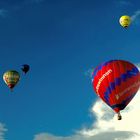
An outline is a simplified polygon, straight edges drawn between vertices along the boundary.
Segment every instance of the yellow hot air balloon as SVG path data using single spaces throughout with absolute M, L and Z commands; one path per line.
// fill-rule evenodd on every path
M 130 25 L 131 21 L 131 20 L 130 16 L 126 15 L 122 15 L 124 16 L 121 16 L 119 21 L 121 26 L 125 28 L 126 28 Z
M 12 90 L 18 82 L 20 78 L 20 74 L 16 71 L 14 70 L 10 70 L 6 72 L 3 74 L 3 79 L 7 86 Z

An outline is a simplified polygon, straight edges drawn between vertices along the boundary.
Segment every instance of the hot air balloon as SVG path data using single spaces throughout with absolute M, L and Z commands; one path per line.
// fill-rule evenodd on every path
M 121 26 L 125 28 L 126 28 L 130 25 L 131 21 L 131 20 L 130 16 L 126 15 L 122 15 L 124 16 L 121 16 L 119 21 Z
M 6 72 L 3 74 L 3 79 L 6 84 L 11 90 L 12 92 L 12 90 L 18 82 L 20 78 L 20 76 L 18 72 L 14 70 L 10 70 Z
M 22 65 L 22 69 L 21 67 L 22 70 L 25 74 L 29 71 L 30 67 L 29 65 L 26 64 Z
M 106 62 L 105 62 L 100 65 L 96 67 L 92 74 L 92 84 L 95 91 L 98 96 L 109 106 L 118 114 L 118 120 L 122 120 L 121 119 L 120 111 L 124 109 L 129 103 L 133 98 L 137 92 L 139 88 L 140 84 L 140 73 L 136 66 L 133 64 L 127 61 L 123 60 L 111 60 Z

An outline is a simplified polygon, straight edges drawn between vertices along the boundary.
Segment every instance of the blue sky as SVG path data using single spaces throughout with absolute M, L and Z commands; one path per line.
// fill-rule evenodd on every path
M 105 1 L 97 0 L 18 0 L 0 0 L 0 59 L 1 65 L 0 72 L 1 76 L 0 87 L 0 120 L 3 130 L 3 139 L 25 140 L 48 140 L 46 135 L 66 137 L 75 135 L 76 132 L 81 130 L 86 127 L 87 128 L 91 127 L 96 121 L 96 114 L 91 115 L 90 111 L 97 98 L 92 88 L 91 79 L 87 76 L 85 74 L 88 70 L 93 68 L 102 62 L 112 59 L 124 59 L 135 63 L 139 63 L 140 57 L 140 49 L 139 45 L 140 27 L 139 7 L 140 3 L 138 0 L 131 1 L 117 0 L 109 0 Z M 10 69 L 15 69 L 21 73 L 21 80 L 12 93 L 8 89 L 2 79 L 3 73 Z M 119 20 L 120 16 L 126 14 L 135 17 L 135 19 L 127 30 L 122 28 L 119 24 Z M 30 72 L 25 77 L 20 69 L 21 65 L 25 63 L 29 64 L 31 68 Z M 43 134 L 44 134 L 43 138 L 35 138 L 36 135 Z M 55 136 L 52 140 L 58 140 Z M 77 136 L 74 140 L 78 140 Z

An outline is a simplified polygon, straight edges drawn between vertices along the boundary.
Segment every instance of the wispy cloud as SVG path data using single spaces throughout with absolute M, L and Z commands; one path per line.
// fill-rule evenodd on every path
M 91 79 L 93 71 L 94 71 L 94 68 L 90 68 L 86 71 L 85 72 L 84 74 L 86 74 L 84 75 Z
M 3 123 L 0 123 L 0 140 L 5 140 L 4 136 L 7 130 L 7 129 Z
M 133 4 L 131 2 L 127 0 L 128 1 L 124 0 L 117 1 L 119 2 L 119 5 L 124 6 L 129 6 Z
M 0 9 L 0 17 L 6 17 L 8 15 L 8 11 L 10 14 L 10 12 L 19 10 L 23 8 L 24 7 L 34 4 L 38 4 L 43 2 L 46 0 L 14 0 L 16 1 L 11 1 L 13 2 L 9 1 L 8 2 L 6 1 L 3 2 L 6 8 L 7 6 L 8 8 L 8 10 L 7 10 L 3 8 Z
M 92 123 L 90 128 L 84 128 L 80 130 L 79 130 L 73 135 L 68 137 L 64 137 L 52 135 L 47 133 L 41 133 L 34 136 L 34 140 L 94 140 L 119 140 L 139 140 L 140 138 L 140 132 L 139 121 L 140 115 L 139 111 L 140 111 L 139 105 L 140 101 L 140 89 L 137 94 L 126 108 L 125 110 L 121 112 L 122 116 L 122 120 L 120 121 L 117 120 L 117 115 L 112 111 L 110 107 L 107 106 L 104 102 L 99 99 L 94 103 L 92 108 L 91 109 L 91 113 L 95 118 L 96 116 L 96 120 L 93 124 Z
M 6 17 L 8 12 L 8 11 L 4 9 L 0 9 L 0 17 Z
M 43 0 L 31 0 L 32 3 L 39 3 L 45 1 Z
M 137 20 L 140 20 L 140 10 L 138 10 L 135 12 L 134 13 L 131 17 L 132 22 L 137 22 Z
M 135 65 L 139 68 L 140 68 L 140 63 L 136 63 Z

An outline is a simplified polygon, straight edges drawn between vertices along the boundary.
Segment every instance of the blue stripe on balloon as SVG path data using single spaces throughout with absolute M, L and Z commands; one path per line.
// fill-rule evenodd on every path
M 110 86 L 109 86 L 106 91 L 104 95 L 105 102 L 109 105 L 110 105 L 109 99 L 108 95 L 111 93 L 111 89 Z
M 123 81 L 126 81 L 127 79 L 128 74 L 127 76 L 127 74 L 123 74 L 121 78 L 122 78 Z
M 127 79 L 133 77 L 131 76 L 136 76 L 139 72 L 137 68 L 135 67 L 133 67 L 132 70 L 128 70 L 126 73 L 122 74 L 119 78 L 115 78 L 115 81 L 110 83 L 106 90 L 104 94 L 104 98 L 107 104 L 110 105 L 109 98 L 109 96 L 115 88 L 115 85 L 118 86 L 122 83 L 120 82 L 125 82 Z
M 114 61 L 118 61 L 116 60 L 110 60 L 110 61 L 103 63 L 97 67 L 94 71 L 92 75 L 92 79 L 94 79 L 95 76 L 99 70 L 100 70 L 105 66 L 110 63 Z
M 120 77 L 119 78 L 115 78 L 114 84 L 118 86 L 120 85 L 122 80 L 120 79 L 122 78 L 123 80 L 122 76 L 123 77 L 123 75 Z
M 126 107 L 129 102 L 130 100 L 131 102 L 131 100 L 135 95 L 137 93 L 134 93 L 134 94 L 125 99 L 121 104 L 117 104 L 110 106 L 112 109 L 119 108 L 121 110 L 122 110 Z
M 114 90 L 115 88 L 115 83 L 111 82 L 113 83 L 110 83 L 111 90 Z

